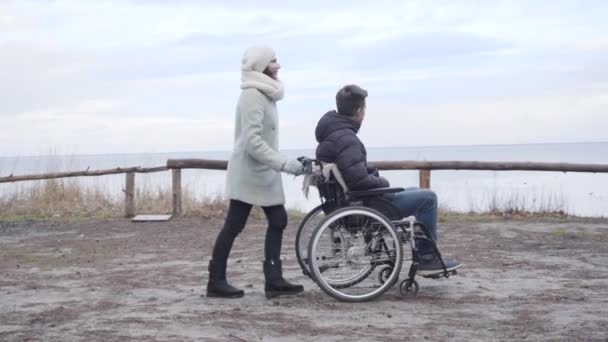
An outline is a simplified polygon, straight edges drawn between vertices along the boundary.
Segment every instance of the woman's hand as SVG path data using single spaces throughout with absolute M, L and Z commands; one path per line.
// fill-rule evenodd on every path
M 303 165 L 300 161 L 296 160 L 289 160 L 282 166 L 281 171 L 292 174 L 296 176 L 302 174 L 304 170 L 304 166 Z

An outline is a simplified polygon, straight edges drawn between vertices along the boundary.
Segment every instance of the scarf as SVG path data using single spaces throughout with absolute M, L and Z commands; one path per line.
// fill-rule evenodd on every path
M 284 95 L 284 90 L 282 82 L 275 80 L 267 75 L 261 72 L 255 71 L 242 71 L 241 84 L 240 88 L 243 89 L 254 88 L 259 90 L 262 92 L 272 100 L 276 102 L 282 99 Z

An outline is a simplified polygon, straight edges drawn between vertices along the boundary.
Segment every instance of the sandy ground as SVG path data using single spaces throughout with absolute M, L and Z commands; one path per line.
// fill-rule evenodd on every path
M 181 218 L 165 223 L 132 223 L 125 219 L 68 223 L 48 222 L 0 223 L 0 341 L 405 341 L 608 341 L 608 220 L 558 220 L 552 219 L 449 221 L 440 224 L 441 250 L 467 263 L 459 275 L 443 280 L 419 279 L 420 291 L 416 298 L 400 299 L 392 289 L 374 302 L 362 304 L 339 303 L 325 294 L 301 272 L 295 258 L 293 243 L 298 220 L 292 220 L 285 238 L 284 250 L 286 278 L 304 283 L 306 292 L 294 297 L 268 300 L 263 296 L 262 255 L 264 224 L 258 220 L 251 220 L 242 236 L 236 242 L 229 266 L 229 279 L 246 290 L 245 298 L 228 300 L 205 298 L 206 267 L 213 241 L 221 224 L 221 219 Z

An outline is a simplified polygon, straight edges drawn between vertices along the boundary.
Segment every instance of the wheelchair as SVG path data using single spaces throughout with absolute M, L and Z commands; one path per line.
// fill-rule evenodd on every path
M 305 166 L 303 191 L 308 198 L 308 187 L 313 186 L 318 189 L 321 204 L 316 207 L 303 218 L 296 233 L 296 256 L 304 274 L 312 279 L 325 293 L 339 301 L 348 302 L 364 302 L 374 300 L 398 283 L 398 294 L 402 297 L 415 296 L 420 288 L 415 278 L 419 259 L 416 243 L 423 240 L 429 240 L 433 251 L 443 267 L 443 272 L 428 276 L 432 278 L 448 277 L 456 272 L 447 270 L 435 243 L 425 226 L 413 216 L 402 217 L 397 209 L 390 201 L 390 194 L 402 191 L 404 188 L 381 188 L 362 191 L 349 191 L 335 165 L 303 157 L 299 159 Z M 400 275 L 404 261 L 408 261 L 410 265 L 407 277 L 399 281 Z M 404 244 L 412 251 L 406 259 L 404 254 Z

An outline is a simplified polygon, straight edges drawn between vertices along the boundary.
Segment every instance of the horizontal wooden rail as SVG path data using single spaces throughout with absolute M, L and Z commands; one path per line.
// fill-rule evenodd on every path
M 0 177 L 0 183 L 10 182 L 25 181 L 49 179 L 88 176 L 96 176 L 127 173 L 147 173 L 165 171 L 169 170 L 165 165 L 160 167 L 144 168 L 140 167 L 120 168 L 101 170 L 89 171 L 88 169 L 83 171 L 64 172 L 40 174 L 15 176 L 11 175 L 4 177 Z
M 479 170 L 502 171 L 545 171 L 568 172 L 584 172 L 599 173 L 608 172 L 608 164 L 590 164 L 558 163 L 536 162 L 490 162 L 468 161 L 379 161 L 377 162 L 370 162 L 370 165 L 376 166 L 381 170 L 418 170 L 422 169 L 433 170 Z
M 468 161 L 378 161 L 368 163 L 376 167 L 381 170 L 476 170 L 515 171 L 519 170 L 526 171 L 545 171 L 568 172 L 608 172 L 608 164 L 583 164 L 561 163 L 531 162 L 490 162 Z M 194 159 L 168 159 L 167 164 L 168 169 L 187 168 L 226 170 L 228 161 L 222 160 Z
M 208 169 L 221 170 L 226 170 L 227 168 L 228 161 L 224 160 L 197 159 L 169 159 L 167 162 L 167 168 L 171 169 L 190 168 Z

